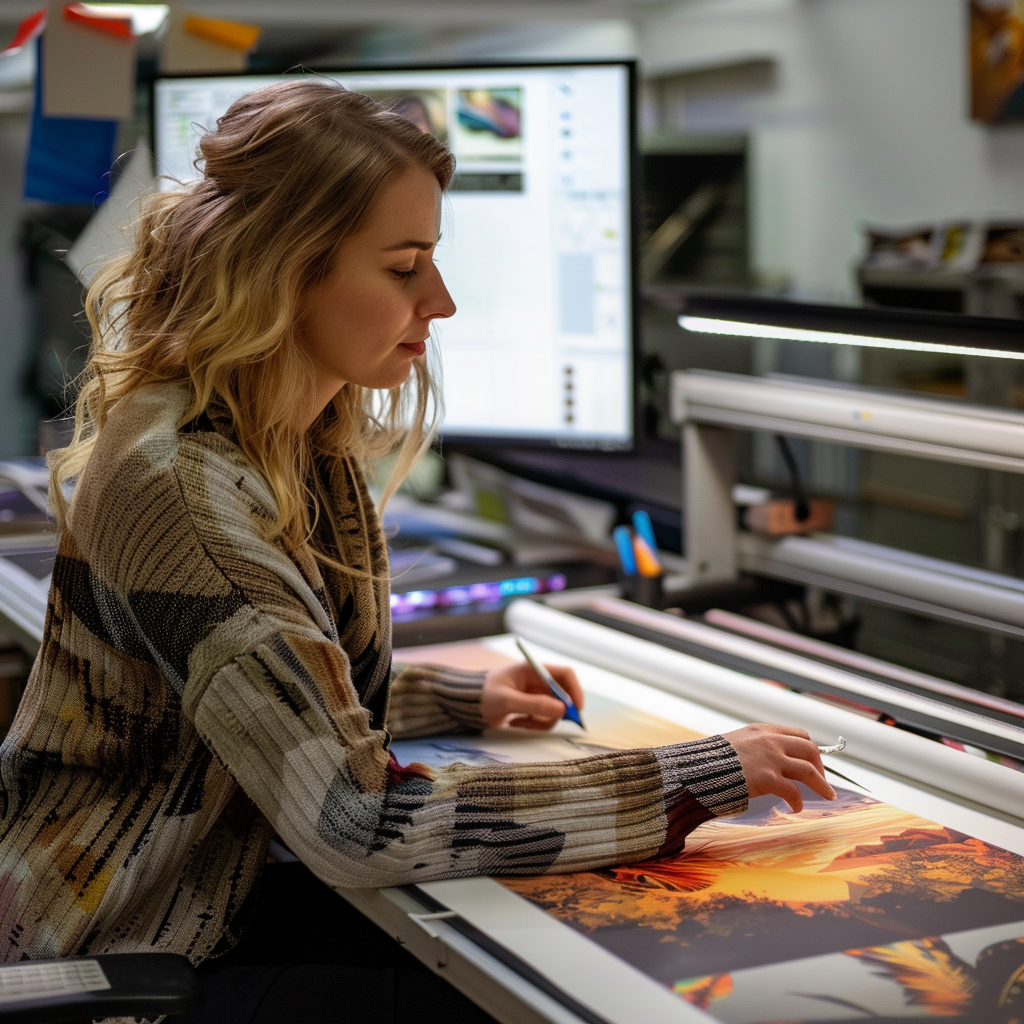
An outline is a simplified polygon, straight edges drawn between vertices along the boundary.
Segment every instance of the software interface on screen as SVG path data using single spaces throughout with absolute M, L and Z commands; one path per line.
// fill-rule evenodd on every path
M 447 437 L 532 438 L 613 447 L 629 443 L 632 435 L 632 347 L 628 111 L 628 73 L 625 65 L 337 73 L 329 76 L 349 88 L 372 95 L 446 141 L 456 157 L 457 171 L 445 208 L 436 259 L 459 311 L 452 319 L 434 322 L 442 356 Z M 157 170 L 185 182 L 195 176 L 196 143 L 201 130 L 211 126 L 235 98 L 275 79 L 263 76 L 161 80 L 155 94 Z

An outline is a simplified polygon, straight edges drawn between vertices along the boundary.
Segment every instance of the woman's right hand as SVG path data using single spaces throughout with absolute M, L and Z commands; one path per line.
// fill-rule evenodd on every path
M 784 798 L 795 814 L 803 809 L 803 799 L 797 782 L 802 783 L 826 800 L 835 800 L 836 794 L 825 778 L 824 769 L 817 746 L 804 730 L 778 725 L 755 724 L 724 734 L 724 738 L 731 743 L 737 754 L 746 780 L 749 798 L 770 794 Z

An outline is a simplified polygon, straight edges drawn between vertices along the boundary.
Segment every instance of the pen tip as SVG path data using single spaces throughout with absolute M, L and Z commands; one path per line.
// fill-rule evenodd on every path
M 575 707 L 570 705 L 566 707 L 564 718 L 573 722 L 579 726 L 580 728 L 585 730 L 581 717 L 578 711 Z

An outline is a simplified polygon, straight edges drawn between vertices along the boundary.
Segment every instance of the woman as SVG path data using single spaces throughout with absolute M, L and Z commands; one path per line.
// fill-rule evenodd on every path
M 140 220 L 135 250 L 97 275 L 86 299 L 95 344 L 78 403 L 76 438 L 54 459 L 52 493 L 60 535 L 44 641 L 15 723 L 0 753 L 3 825 L 0 847 L 0 930 L 4 959 L 135 950 L 172 950 L 216 968 L 246 927 L 274 832 L 329 887 L 386 886 L 447 877 L 579 870 L 674 852 L 698 823 L 744 808 L 748 795 L 775 792 L 800 807 L 796 779 L 829 796 L 817 749 L 801 731 L 761 725 L 679 746 L 605 754 L 570 763 L 405 769 L 389 755 L 389 738 L 471 729 L 504 722 L 549 729 L 563 711 L 524 664 L 480 675 L 419 666 L 391 671 L 387 552 L 361 470 L 370 457 L 400 446 L 388 494 L 429 441 L 428 410 L 433 392 L 424 351 L 430 322 L 456 312 L 433 262 L 442 196 L 454 169 L 448 150 L 406 120 L 326 81 L 299 79 L 266 88 L 238 100 L 200 144 L 203 178 L 188 190 L 151 197 Z M 277 932 L 247 962 L 284 963 L 295 959 L 302 912 L 285 887 Z M 552 668 L 576 701 L 584 698 L 570 669 Z M 360 939 L 337 953 L 342 963 L 366 946 Z

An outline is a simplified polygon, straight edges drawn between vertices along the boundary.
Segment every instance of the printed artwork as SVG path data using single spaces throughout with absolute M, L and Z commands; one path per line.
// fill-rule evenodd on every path
M 1024 1021 L 1024 858 L 857 793 L 837 788 L 837 803 L 808 798 L 803 814 L 793 815 L 780 801 L 756 800 L 745 815 L 707 823 L 690 836 L 684 854 L 662 860 L 569 875 L 498 881 L 727 1024 L 906 1019 L 928 1014 L 1004 1024 Z
M 454 140 L 458 157 L 468 161 L 520 161 L 523 155 L 522 144 L 522 90 L 517 87 L 497 88 L 460 89 L 457 93 Z
M 969 0 L 970 22 L 971 117 L 977 120 L 990 123 L 1010 122 L 1024 119 L 1024 4 L 1019 0 Z
M 433 135 L 443 142 L 448 142 L 448 119 L 446 90 L 440 89 L 378 90 L 370 89 L 365 92 L 388 109 L 412 121 L 424 133 Z
M 832 782 L 839 798 L 829 803 L 804 790 L 805 810 L 793 815 L 783 801 L 761 797 L 741 816 L 707 822 L 688 837 L 684 853 L 663 859 L 573 874 L 495 880 L 726 1024 L 851 1024 L 855 1021 L 902 1022 L 940 1017 L 965 1024 L 1024 1024 L 1024 857 Z M 590 697 L 586 706 L 587 733 L 564 726 L 546 737 L 512 730 L 395 743 L 398 758 L 431 763 L 532 760 L 585 756 L 594 751 L 673 742 L 695 736 L 687 729 L 609 700 Z M 461 644 L 459 667 L 470 667 L 483 649 Z M 433 660 L 452 662 L 441 647 Z M 486 652 L 486 668 L 496 663 L 494 652 Z
M 1019 923 L 957 933 L 945 937 L 908 940 L 692 979 L 675 985 L 675 990 L 719 1019 L 737 1023 L 763 1021 L 767 1004 L 774 1018 L 787 1021 L 845 1021 L 864 1020 L 909 1022 L 922 1017 L 980 1024 L 1006 1024 L 1021 1020 L 1024 942 Z

